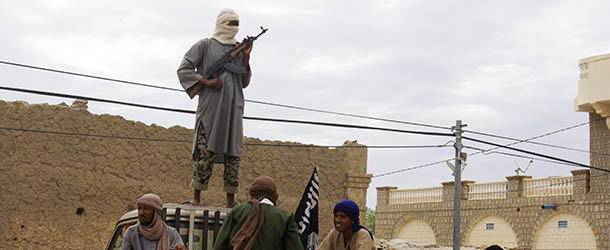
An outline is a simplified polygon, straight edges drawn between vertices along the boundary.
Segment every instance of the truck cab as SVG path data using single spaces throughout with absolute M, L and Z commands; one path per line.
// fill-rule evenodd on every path
M 222 224 L 226 216 L 231 210 L 227 208 L 223 208 L 206 206 L 195 206 L 186 204 L 166 203 L 163 207 L 162 217 L 168 226 L 174 227 L 179 233 L 186 247 L 190 250 L 206 250 L 213 249 L 213 245 Z M 138 218 L 138 214 L 137 210 L 133 210 L 124 214 L 118 221 L 115 226 L 111 237 L 105 249 L 108 250 L 120 250 L 121 245 L 125 231 L 131 226 L 136 225 Z

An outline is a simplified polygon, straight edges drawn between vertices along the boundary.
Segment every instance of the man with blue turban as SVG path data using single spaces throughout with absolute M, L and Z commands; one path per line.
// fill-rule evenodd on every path
M 338 203 L 333 209 L 334 217 L 334 227 L 322 242 L 318 250 L 375 250 L 373 236 L 370 231 L 359 223 L 359 208 L 357 204 L 350 200 L 345 200 Z

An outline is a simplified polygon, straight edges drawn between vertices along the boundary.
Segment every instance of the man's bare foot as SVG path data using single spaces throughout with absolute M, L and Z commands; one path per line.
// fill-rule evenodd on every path
M 231 193 L 227 193 L 226 197 L 227 199 L 227 208 L 232 208 L 236 205 L 235 202 L 235 194 Z

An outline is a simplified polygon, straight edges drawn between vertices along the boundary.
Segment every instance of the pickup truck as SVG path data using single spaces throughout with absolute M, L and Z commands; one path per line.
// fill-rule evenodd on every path
M 184 204 L 166 203 L 163 207 L 162 217 L 167 225 L 174 227 L 179 232 L 186 247 L 190 250 L 204 250 L 213 249 L 213 245 L 222 224 L 226 216 L 231 210 L 227 208 L 212 207 L 206 206 L 196 206 Z M 137 210 L 133 210 L 124 214 L 115 225 L 112 235 L 105 249 L 108 250 L 120 250 L 121 245 L 125 231 L 131 226 L 136 225 L 138 218 L 138 214 Z

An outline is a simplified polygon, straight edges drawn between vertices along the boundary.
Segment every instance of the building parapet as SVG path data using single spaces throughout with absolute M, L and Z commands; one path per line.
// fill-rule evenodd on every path
M 573 178 L 570 176 L 566 177 L 552 177 L 541 179 L 525 180 L 523 192 L 525 197 L 555 196 L 560 195 L 573 195 Z
M 468 185 L 468 200 L 499 199 L 507 198 L 508 188 L 508 182 L 492 182 L 490 183 L 478 183 L 480 184 L 473 183 Z
M 509 176 L 505 182 L 475 183 L 471 181 L 462 181 L 463 192 L 462 199 L 467 200 L 478 200 L 501 199 L 520 197 L 531 197 L 558 196 L 578 194 L 578 195 L 588 193 L 588 185 L 574 186 L 573 176 L 557 177 L 552 177 L 537 179 L 533 179 L 529 176 Z M 453 182 L 444 182 L 442 187 L 434 187 L 414 189 L 398 189 L 395 187 L 378 187 L 378 204 L 403 204 L 426 203 L 448 201 L 453 200 Z M 582 179 L 582 175 L 588 176 L 588 170 L 581 171 L 573 171 L 573 175 Z M 574 191 L 575 188 L 579 190 Z
M 433 187 L 431 188 L 414 189 L 398 190 L 390 190 L 389 197 L 390 204 L 409 204 L 413 203 L 436 202 L 441 202 L 443 199 L 443 187 Z

